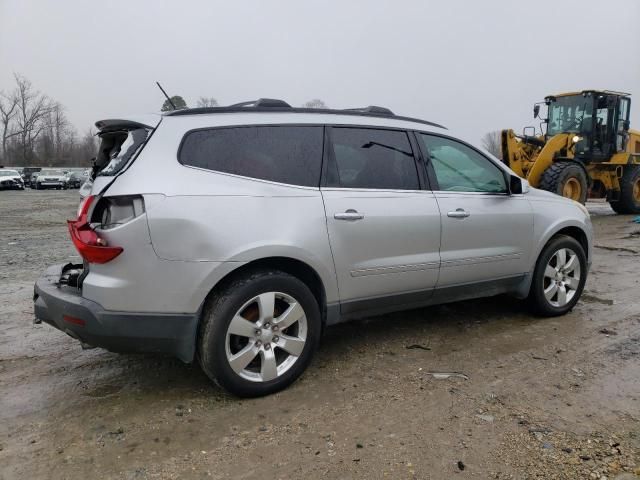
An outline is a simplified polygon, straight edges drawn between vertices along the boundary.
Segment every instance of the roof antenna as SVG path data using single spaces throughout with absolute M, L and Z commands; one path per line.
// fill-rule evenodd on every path
M 172 107 L 173 110 L 177 110 L 176 106 L 163 88 L 157 80 L 156 83 L 159 88 L 166 98 L 169 103 Z

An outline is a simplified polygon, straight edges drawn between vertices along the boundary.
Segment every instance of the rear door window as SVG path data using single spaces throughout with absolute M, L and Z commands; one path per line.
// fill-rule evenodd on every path
M 186 135 L 179 153 L 179 161 L 184 165 L 259 179 L 294 185 L 314 187 L 319 187 L 323 148 L 323 126 L 249 126 L 243 127 L 217 128 L 190 132 Z
M 331 127 L 331 140 L 335 162 L 332 166 L 333 172 L 328 172 L 330 186 L 336 186 L 344 188 L 410 190 L 416 190 L 420 188 L 414 155 L 406 132 L 401 131 L 363 128 Z

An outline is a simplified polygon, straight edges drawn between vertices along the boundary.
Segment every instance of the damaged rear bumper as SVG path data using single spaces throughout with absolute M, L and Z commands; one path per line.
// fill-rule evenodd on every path
M 106 349 L 115 352 L 152 352 L 172 355 L 187 363 L 194 359 L 196 333 L 199 314 L 170 314 L 123 312 L 106 310 L 97 303 L 83 298 L 80 289 L 60 283 L 64 265 L 57 265 L 48 268 L 36 282 L 34 288 L 34 311 L 36 319 L 47 323 L 85 344 Z

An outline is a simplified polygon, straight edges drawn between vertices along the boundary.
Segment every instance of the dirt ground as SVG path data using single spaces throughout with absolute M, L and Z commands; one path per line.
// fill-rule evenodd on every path
M 113 354 L 99 349 L 82 350 L 79 343 L 49 326 L 32 324 L 32 283 L 47 265 L 69 261 L 75 254 L 63 220 L 73 217 L 79 200 L 77 191 L 0 192 L 0 479 L 97 478 L 151 479 L 164 478 L 276 478 L 523 479 L 640 478 L 640 225 L 631 222 L 632 216 L 615 216 L 604 202 L 589 204 L 597 236 L 593 265 L 582 300 L 568 316 L 544 320 L 530 316 L 519 302 L 505 296 L 402 312 L 329 328 L 316 359 L 300 381 L 278 395 L 245 401 L 228 396 L 210 383 L 198 367 L 158 356 Z M 465 375 L 442 378 L 432 372 L 457 372 Z

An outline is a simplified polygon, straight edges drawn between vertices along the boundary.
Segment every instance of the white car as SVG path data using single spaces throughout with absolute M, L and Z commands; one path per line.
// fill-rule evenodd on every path
M 19 171 L 0 168 L 0 190 L 7 189 L 15 189 L 24 190 L 24 183 L 20 174 Z
M 38 189 L 54 188 L 57 189 L 67 189 L 66 175 L 64 171 L 59 169 L 43 169 L 37 173 L 37 177 L 35 180 L 35 188 Z

